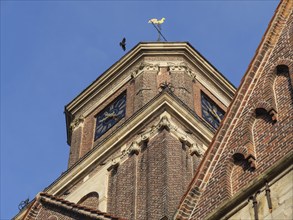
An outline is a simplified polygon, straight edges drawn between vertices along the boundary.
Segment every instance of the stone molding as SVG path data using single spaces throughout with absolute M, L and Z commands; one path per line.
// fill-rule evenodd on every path
M 206 149 L 202 143 L 198 140 L 196 140 L 193 138 L 182 129 L 177 126 L 176 125 L 172 120 L 170 114 L 166 112 L 165 112 L 160 115 L 160 121 L 155 125 L 153 125 L 145 131 L 137 136 L 131 143 L 127 149 L 123 151 L 120 157 L 121 158 L 122 158 L 127 155 L 131 155 L 134 154 L 138 155 L 140 153 L 143 143 L 149 141 L 160 132 L 165 129 L 168 131 L 179 140 L 184 143 L 190 148 L 189 153 L 190 151 L 190 155 L 196 155 L 199 157 L 203 155 Z M 118 163 L 117 161 L 114 163 Z
M 140 62 L 132 67 L 129 71 L 132 79 L 135 79 L 137 76 L 146 71 L 154 71 L 158 73 L 159 71 L 159 67 L 160 67 L 158 63 L 157 62 L 151 63 L 143 61 Z
M 194 70 L 192 70 L 192 68 L 185 62 L 178 62 L 174 63 L 172 62 L 168 62 L 167 61 L 168 69 L 172 75 L 172 72 L 183 72 L 190 76 L 192 80 L 195 80 L 196 79 L 196 75 Z

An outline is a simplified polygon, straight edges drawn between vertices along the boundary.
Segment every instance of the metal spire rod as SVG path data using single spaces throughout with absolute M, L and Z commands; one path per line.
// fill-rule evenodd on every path
M 161 24 L 163 24 L 165 20 L 164 16 L 163 18 L 162 18 L 159 20 L 155 18 L 150 19 L 148 22 L 148 23 L 152 23 L 153 27 L 154 26 L 158 33 L 159 34 L 158 41 L 160 41 L 160 37 L 161 37 L 166 41 L 167 41 L 166 39 L 161 32 Z
M 160 36 L 161 35 L 166 42 L 167 40 L 166 39 L 161 32 L 153 22 L 151 22 L 158 32 Z

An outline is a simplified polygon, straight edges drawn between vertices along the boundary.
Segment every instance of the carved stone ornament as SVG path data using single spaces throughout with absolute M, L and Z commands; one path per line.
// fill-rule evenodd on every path
M 163 113 L 160 120 L 158 124 L 153 126 L 142 134 L 140 140 L 137 140 L 138 145 L 139 144 L 143 141 L 149 140 L 152 136 L 159 132 L 160 130 L 165 129 L 170 132 L 175 136 L 182 142 L 189 146 L 191 155 L 195 155 L 199 156 L 203 155 L 206 149 L 205 148 L 199 140 L 195 140 L 187 133 L 182 129 L 176 126 L 175 125 L 172 121 L 169 114 L 167 113 Z
M 155 71 L 159 72 L 159 64 L 155 64 L 144 62 L 140 62 L 140 63 L 132 67 L 129 72 L 130 72 L 131 78 L 133 79 L 137 77 L 141 72 L 146 71 Z
M 170 122 L 167 116 L 163 116 L 160 121 L 158 125 L 159 129 L 165 129 L 169 130 L 171 128 L 170 123 Z
M 130 71 L 131 78 L 136 78 L 139 74 L 141 71 L 140 69 L 141 63 L 137 63 L 139 64 L 136 64 L 130 68 L 129 73 Z
M 168 65 L 168 69 L 171 73 L 174 72 L 178 71 L 182 71 L 186 73 L 194 80 L 196 79 L 196 75 L 193 70 L 189 67 L 187 63 L 185 62 L 176 63 L 168 62 L 167 65 Z
M 135 141 L 133 143 L 132 141 L 131 147 L 130 145 L 129 152 L 130 154 L 134 154 L 138 155 L 140 151 L 140 147 L 138 143 Z
M 114 169 L 118 169 L 116 168 L 118 167 L 120 163 L 118 162 L 121 160 L 117 159 L 113 159 L 115 160 L 112 160 L 111 165 L 106 169 L 109 171 Z
M 159 71 L 159 64 L 155 64 L 144 62 L 142 62 L 139 67 L 139 70 L 150 71 Z
M 190 155 L 193 156 L 193 155 L 200 156 L 201 155 L 200 150 L 197 144 L 196 143 L 192 143 L 194 144 L 191 144 L 191 146 L 189 150 L 190 151 Z
M 150 133 L 145 133 L 141 135 L 141 140 L 144 141 L 148 141 L 150 137 Z
M 196 79 L 196 75 L 193 70 L 189 69 L 187 69 L 186 73 L 187 71 L 187 73 L 192 79 L 194 82 Z
M 181 142 L 182 142 L 186 143 L 187 141 L 187 136 L 185 135 L 183 136 L 182 134 L 179 138 Z
M 184 71 L 188 68 L 187 67 L 185 62 L 177 63 L 167 62 L 168 68 L 168 70 L 172 72 L 173 71 Z
M 134 68 L 130 70 L 131 78 L 133 79 L 137 77 L 139 71 L 138 68 Z
M 81 116 L 78 118 L 73 120 L 73 121 L 70 125 L 71 129 L 73 130 L 83 124 L 83 123 L 85 119 L 83 116 Z

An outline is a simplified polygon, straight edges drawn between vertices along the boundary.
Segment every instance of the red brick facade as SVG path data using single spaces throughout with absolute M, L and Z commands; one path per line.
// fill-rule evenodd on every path
M 291 41 L 293 17 L 292 12 L 292 1 L 282 1 L 252 62 L 240 86 L 224 120 L 222 126 L 217 133 L 187 193 L 183 199 L 176 217 L 178 219 L 204 219 L 222 204 L 232 199 L 234 195 L 238 194 L 261 175 L 284 157 L 292 154 L 293 146 L 293 89 L 292 85 L 293 65 L 293 46 Z
M 108 205 L 109 209 L 109 213 L 129 219 L 160 219 L 165 216 L 171 218 L 175 211 L 180 199 L 189 183 L 198 164 L 199 160 L 198 156 L 190 156 L 186 146 L 164 129 L 156 136 L 143 146 L 141 153 L 131 155 L 133 156 L 121 165 L 111 171 L 109 183 L 109 201 Z

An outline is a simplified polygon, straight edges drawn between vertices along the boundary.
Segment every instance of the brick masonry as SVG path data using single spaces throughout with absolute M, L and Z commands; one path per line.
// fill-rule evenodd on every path
M 201 168 L 201 172 L 198 172 L 192 186 L 182 203 L 177 218 L 182 219 L 192 216 L 192 219 L 203 219 L 225 201 L 230 199 L 242 190 L 250 183 L 274 164 L 288 154 L 293 151 L 293 90 L 292 85 L 293 55 L 291 39 L 293 18 L 292 11 L 292 2 L 283 0 L 279 7 L 279 13 L 283 13 L 283 15 L 277 15 L 276 20 L 270 26 L 276 30 L 271 34 L 270 41 L 265 41 L 262 47 L 256 55 L 254 64 L 246 75 L 237 93 L 236 97 L 230 107 L 230 111 L 226 117 L 224 124 L 218 132 Z M 286 65 L 288 72 L 279 72 L 277 71 L 279 65 Z M 236 155 L 242 155 L 242 159 L 235 161 L 232 157 Z
M 109 213 L 128 219 L 160 219 L 165 216 L 171 218 L 176 210 L 178 203 L 193 175 L 194 171 L 197 167 L 199 159 L 195 155 L 191 157 L 185 146 L 177 139 L 172 136 L 168 131 L 164 129 L 144 146 L 141 153 L 137 155 L 133 155 L 116 169 L 112 170 L 109 179 L 108 203 Z
M 80 200 L 77 204 L 91 208 L 95 210 L 99 210 L 99 194 L 96 192 L 93 192 L 89 193 L 80 199 Z

